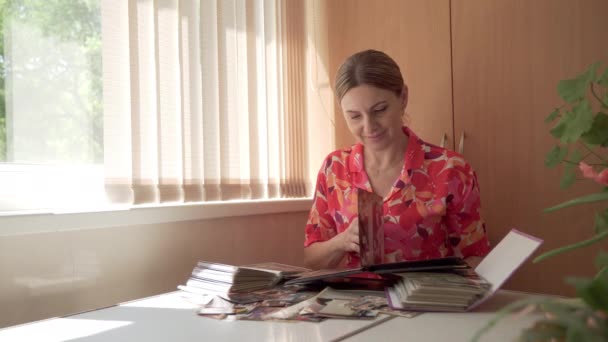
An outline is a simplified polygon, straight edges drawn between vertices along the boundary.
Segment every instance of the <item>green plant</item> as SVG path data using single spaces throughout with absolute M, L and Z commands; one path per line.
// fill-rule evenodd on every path
M 560 81 L 557 90 L 565 104 L 551 113 L 545 121 L 549 123 L 557 122 L 549 133 L 560 141 L 546 156 L 545 164 L 549 167 L 554 167 L 560 164 L 564 164 L 564 174 L 559 185 L 563 188 L 568 188 L 577 180 L 576 173 L 581 172 L 584 180 L 594 182 L 598 187 L 598 191 L 548 208 L 544 212 L 551 212 L 573 206 L 597 202 L 608 202 L 608 113 L 608 67 L 599 75 L 600 63 L 594 63 L 583 73 L 575 78 Z M 521 341 L 608 341 L 608 253 L 600 252 L 596 259 L 597 273 L 592 279 L 567 277 L 566 281 L 576 288 L 577 298 L 569 300 L 532 299 L 519 301 L 505 307 L 472 340 L 476 340 L 502 318 L 510 312 L 531 306 L 539 307 L 546 315 L 546 319 L 539 321 L 532 327 L 523 331 L 520 337 Z M 544 253 L 533 261 L 536 262 L 599 242 L 608 237 L 608 205 L 595 215 L 594 234 L 588 239 Z

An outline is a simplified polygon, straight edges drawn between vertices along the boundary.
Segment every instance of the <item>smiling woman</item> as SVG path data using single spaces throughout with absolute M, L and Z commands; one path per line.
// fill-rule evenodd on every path
M 312 268 L 359 267 L 359 228 L 357 198 L 361 192 L 373 192 L 383 198 L 384 262 L 427 259 L 451 256 L 462 257 L 474 267 L 489 250 L 489 244 L 484 223 L 480 216 L 479 186 L 475 172 L 458 153 L 424 142 L 409 127 L 402 127 L 402 118 L 408 102 L 408 90 L 397 64 L 385 52 L 366 50 L 350 56 L 338 70 L 335 88 L 348 128 L 358 142 L 351 147 L 332 152 L 326 158 L 318 174 L 314 201 L 306 227 L 305 256 L 307 266 Z
M 408 143 L 408 139 L 401 129 L 401 119 L 408 97 L 403 89 L 398 95 L 392 91 L 363 84 L 348 91 L 342 98 L 341 102 L 348 128 L 354 137 L 362 144 L 366 146 L 369 152 L 364 154 L 364 163 L 372 186 L 375 192 L 383 197 L 387 195 L 394 180 L 398 178 L 399 173 L 403 165 L 403 152 Z

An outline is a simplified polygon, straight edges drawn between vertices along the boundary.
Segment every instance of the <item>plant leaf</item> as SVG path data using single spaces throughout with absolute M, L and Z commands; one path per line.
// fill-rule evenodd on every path
M 600 269 L 605 268 L 603 267 L 608 267 L 608 253 L 602 251 L 601 250 L 596 258 L 595 263 L 597 268 Z
M 588 304 L 583 301 L 580 303 L 565 302 L 559 299 L 554 299 L 540 305 L 540 308 L 544 311 L 553 315 L 546 323 L 564 327 L 566 331 L 566 341 L 571 341 L 575 342 L 582 341 L 586 341 L 590 342 L 595 341 L 606 341 L 603 337 L 606 332 L 606 327 L 601 320 L 598 327 L 591 328 L 588 324 L 588 317 L 597 317 L 595 312 Z
M 564 135 L 568 126 L 568 122 L 572 120 L 572 116 L 573 116 L 572 112 L 566 112 L 562 117 L 556 126 L 554 127 L 550 130 L 551 135 L 556 138 L 561 139 Z
M 546 212 L 556 211 L 557 210 L 575 205 L 581 204 L 601 201 L 608 200 L 608 192 L 599 192 L 601 193 L 596 193 L 584 196 L 568 201 L 562 203 L 544 210 Z
M 566 278 L 566 282 L 575 286 L 577 291 L 577 295 L 583 299 L 590 306 L 595 309 L 604 310 L 608 310 L 608 280 L 602 277 L 591 279 L 568 277 L 570 278 Z
M 608 87 L 608 66 L 604 71 L 603 73 L 598 79 L 597 83 L 603 86 Z
M 533 262 L 536 263 L 548 258 L 561 254 L 574 250 L 591 245 L 600 241 L 608 237 L 608 230 L 600 233 L 589 239 L 565 246 L 551 250 L 542 254 L 534 259 Z
M 607 332 L 608 334 L 607 326 L 602 318 L 597 314 L 593 308 L 583 301 L 575 303 L 558 299 L 554 299 L 540 305 L 541 310 L 551 314 L 551 318 L 536 323 L 533 327 L 540 327 L 535 331 L 553 332 L 555 335 L 560 333 L 560 327 L 562 330 L 562 338 L 556 340 L 563 341 L 564 334 L 567 341 L 577 342 L 580 341 L 595 342 L 593 341 L 601 342 L 606 341 Z M 600 320 L 593 328 L 588 324 L 590 316 Z M 538 341 L 529 339 L 525 341 Z M 583 299 L 578 297 L 576 299 Z
M 590 129 L 582 135 L 583 140 L 587 143 L 593 145 L 600 145 L 608 148 L 608 115 L 602 112 L 600 112 L 595 115 Z
M 594 229 L 596 233 L 600 233 L 605 231 L 608 230 L 608 209 L 607 209 L 602 213 L 596 213 L 595 216 Z
M 573 107 L 572 114 L 567 122 L 567 125 L 564 133 L 561 138 L 562 143 L 574 143 L 585 133 L 590 130 L 594 120 L 592 109 L 587 99 L 583 99 Z
M 568 148 L 560 148 L 562 147 L 556 145 L 553 148 L 547 155 L 545 161 L 545 165 L 548 167 L 553 167 L 557 165 L 564 159 L 568 152 Z
M 585 97 L 588 85 L 595 80 L 595 76 L 597 67 L 598 67 L 599 63 L 594 63 L 584 72 L 575 78 L 560 81 L 557 88 L 559 94 L 566 102 L 570 103 L 574 103 L 584 98 Z
M 495 316 L 486 323 L 483 327 L 476 331 L 475 335 L 471 338 L 471 342 L 475 342 L 479 341 L 480 337 L 488 331 L 500 321 L 500 320 L 513 311 L 518 309 L 523 308 L 531 304 L 542 304 L 547 303 L 550 299 L 539 297 L 532 297 L 519 300 L 508 304 L 498 311 Z
M 565 189 L 571 186 L 576 180 L 576 171 L 575 167 L 582 159 L 582 155 L 579 150 L 575 149 L 568 160 L 569 162 L 564 164 L 563 175 L 560 181 L 560 188 Z
M 571 156 L 569 160 L 573 163 L 574 163 L 578 164 L 583 158 L 583 154 L 577 149 L 575 149 Z
M 573 328 L 569 327 L 568 328 L 566 336 L 566 342 L 572 342 L 587 341 L 592 342 L 594 337 L 593 334 L 585 332 L 588 330 L 571 329 Z
M 562 177 L 560 181 L 560 188 L 562 189 L 566 189 L 570 187 L 576 180 L 576 174 L 572 165 L 568 164 L 565 169 L 564 171 L 564 175 Z
M 564 166 L 564 172 L 560 182 L 560 187 L 561 189 L 565 189 L 569 187 L 575 182 L 576 178 L 575 165 L 571 163 L 566 163 Z
M 544 121 L 547 123 L 554 121 L 558 116 L 560 112 L 560 110 L 559 109 L 555 109 L 554 111 L 550 113 Z
M 590 328 L 587 324 L 588 317 L 593 316 L 593 313 L 585 310 L 587 312 L 578 312 L 572 308 L 566 307 L 559 305 L 554 305 L 554 303 L 549 303 L 545 306 L 547 312 L 550 312 L 553 316 L 553 320 L 559 323 L 566 328 L 566 342 L 577 342 L 581 341 L 592 342 L 601 342 L 606 340 L 602 336 L 605 329 Z
M 553 320 L 543 320 L 535 322 L 532 327 L 524 329 L 521 334 L 519 341 L 558 341 L 562 340 L 565 336 L 567 331 L 566 327 L 559 323 Z
M 567 341 L 573 341 L 568 339 L 573 336 L 580 337 L 574 341 L 591 341 L 595 340 L 593 331 L 592 331 L 587 327 L 584 315 L 580 315 L 571 307 L 564 306 L 557 303 L 550 302 L 542 305 L 543 309 L 553 314 L 553 320 L 559 323 L 567 328 Z

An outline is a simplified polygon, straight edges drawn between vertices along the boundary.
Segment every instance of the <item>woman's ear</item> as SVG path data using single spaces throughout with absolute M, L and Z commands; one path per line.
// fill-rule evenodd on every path
M 401 100 L 401 104 L 404 111 L 405 110 L 407 106 L 408 102 L 408 89 L 407 85 L 404 85 L 400 96 Z

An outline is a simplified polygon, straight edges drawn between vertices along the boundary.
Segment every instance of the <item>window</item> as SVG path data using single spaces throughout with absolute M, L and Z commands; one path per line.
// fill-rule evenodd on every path
M 52 203 L 63 206 L 77 203 L 87 196 L 89 200 L 104 193 L 101 183 L 103 156 L 103 123 L 101 61 L 101 26 L 99 1 L 85 0 L 58 0 L 54 1 L 32 0 L 0 1 L 0 163 L 0 210 L 33 209 L 48 207 Z M 88 192 L 82 194 L 75 191 L 87 183 Z
M 267 1 L 224 0 L 220 1 L 174 0 L 13 0 L 0 3 L 2 33 L 0 137 L 0 210 L 86 207 L 103 205 L 108 200 L 129 205 L 170 202 L 195 202 L 306 196 L 311 191 L 311 176 L 333 142 L 332 118 L 325 113 L 309 114 L 319 108 L 309 100 L 322 92 L 310 84 L 312 72 L 317 83 L 324 70 L 310 70 L 311 60 L 317 67 L 319 58 L 311 49 L 310 26 L 319 24 L 309 17 L 310 4 L 283 0 Z M 322 108 L 331 108 L 332 104 L 322 103 Z

